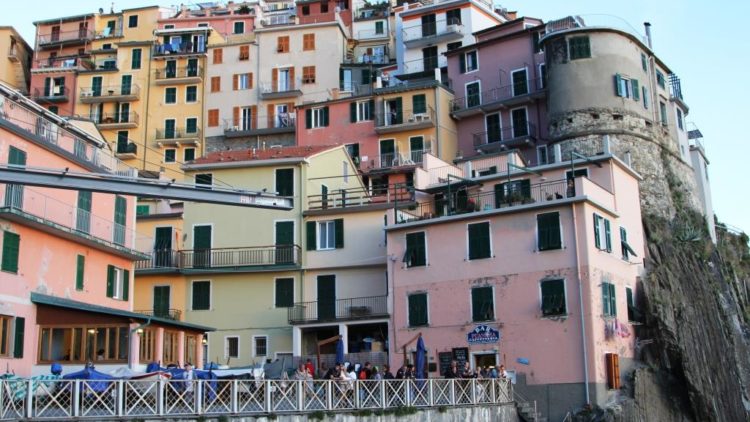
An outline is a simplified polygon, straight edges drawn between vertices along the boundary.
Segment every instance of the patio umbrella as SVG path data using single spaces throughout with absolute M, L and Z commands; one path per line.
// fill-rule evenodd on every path
M 344 359 L 344 345 L 343 340 L 340 336 L 336 344 L 336 363 L 343 363 Z
M 425 379 L 425 370 L 426 350 L 422 336 L 420 335 L 417 342 L 416 359 L 416 379 Z

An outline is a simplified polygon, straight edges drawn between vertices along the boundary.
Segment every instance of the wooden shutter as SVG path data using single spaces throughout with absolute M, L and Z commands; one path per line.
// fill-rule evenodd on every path
M 14 338 L 13 357 L 16 358 L 22 358 L 24 353 L 25 324 L 25 318 L 21 317 L 16 317 L 15 320 Z
M 129 299 L 130 274 L 129 270 L 123 270 L 123 289 L 122 300 L 124 301 L 128 301 Z
M 267 128 L 273 128 L 274 126 L 274 114 L 275 106 L 272 104 L 268 104 L 267 107 Z
M 239 126 L 240 116 L 240 107 L 236 106 L 234 107 L 233 108 L 233 126 Z
M 608 219 L 604 219 L 605 227 L 605 239 L 606 251 L 608 252 L 612 252 L 611 233 L 610 226 L 610 222 Z
M 505 197 L 505 192 L 504 183 L 499 183 L 494 185 L 495 203 L 495 208 L 500 208 L 505 200 L 504 195 Z
M 344 247 L 344 219 L 334 219 L 335 242 L 335 249 L 339 249 Z
M 619 359 L 619 355 L 614 353 L 605 354 L 607 373 L 607 385 L 609 389 L 620 389 L 620 378 Z
M 84 286 L 84 277 L 85 259 L 85 255 L 77 255 L 76 283 L 76 290 L 83 290 Z
M 351 102 L 350 105 L 350 122 L 353 123 L 357 122 L 357 102 Z
M 614 75 L 615 90 L 615 94 L 620 97 L 621 97 L 625 96 L 622 90 L 621 82 L 622 78 L 620 74 L 619 73 Z
M 329 126 L 329 108 L 330 107 L 326 106 L 322 108 L 322 124 L 321 126 L 325 127 Z
M 272 69 L 272 90 L 274 93 L 277 89 L 278 87 L 278 70 L 279 69 L 276 68 Z
M 561 241 L 559 221 L 559 213 L 555 212 L 537 215 L 538 248 L 540 251 L 557 249 L 561 249 Z
M 220 84 L 221 77 L 219 76 L 213 76 L 215 77 L 211 77 L 211 92 L 219 92 L 221 83 Z
M 289 80 L 290 78 L 289 88 L 292 90 L 298 89 L 295 79 L 295 68 L 290 66 L 289 71 Z
M 219 125 L 219 110 L 217 109 L 210 109 L 212 110 L 208 110 L 208 126 L 211 127 L 215 127 Z
M 256 105 L 252 105 L 251 107 L 250 105 L 251 121 L 251 128 L 253 129 L 257 129 L 257 107 Z
M 112 298 L 114 295 L 114 284 L 115 270 L 114 266 L 108 264 L 107 269 L 107 274 L 106 295 L 107 297 Z
M 253 74 L 254 73 L 251 72 L 247 73 L 248 84 L 248 88 L 251 89 L 252 89 L 254 85 L 253 80 Z
M 305 110 L 305 121 L 306 119 L 305 125 L 306 129 L 311 129 L 312 127 L 312 109 L 309 108 Z
M 237 74 L 233 74 L 233 89 L 234 91 L 238 90 L 239 81 L 239 75 Z
M 459 56 L 459 63 L 460 73 L 466 73 L 466 65 L 465 54 L 463 53 L 462 52 Z
M 639 84 L 638 80 L 632 78 L 631 82 L 632 92 L 632 96 L 634 101 L 640 101 L 640 91 Z
M 221 64 L 223 60 L 223 51 L 221 48 L 217 48 L 213 50 L 213 64 Z
M 306 224 L 306 250 L 317 250 L 316 237 L 316 221 L 308 221 Z
M 594 232 L 595 242 L 595 246 L 597 249 L 601 249 L 601 235 L 599 225 L 599 220 L 601 217 L 594 213 L 593 216 Z
M 4 271 L 14 273 L 18 273 L 19 248 L 20 244 L 20 235 L 6 231 L 5 230 L 3 238 L 3 249 L 2 260 L 0 264 L 0 268 Z

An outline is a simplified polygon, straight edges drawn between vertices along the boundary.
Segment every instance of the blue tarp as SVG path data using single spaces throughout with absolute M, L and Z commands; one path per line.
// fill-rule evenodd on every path
M 80 379 L 89 381 L 86 386 L 92 390 L 99 393 L 106 391 L 110 384 L 109 380 L 116 379 L 108 374 L 97 371 L 95 369 L 87 367 L 80 371 L 62 376 L 64 380 L 71 380 Z

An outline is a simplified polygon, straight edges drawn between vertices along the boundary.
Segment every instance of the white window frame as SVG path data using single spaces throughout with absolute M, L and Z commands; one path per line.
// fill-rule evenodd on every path
M 199 279 L 195 280 L 190 280 L 190 312 L 204 312 L 213 310 L 213 284 L 212 280 L 206 279 Z M 209 304 L 208 309 L 202 310 L 195 310 L 193 300 L 194 283 L 197 282 L 209 282 Z
M 481 105 L 482 103 L 482 97 L 481 92 L 482 94 L 481 80 L 475 80 L 465 83 L 464 89 L 464 93 L 466 100 L 466 107 L 469 107 L 468 103 L 469 101 L 468 86 L 470 85 L 477 84 L 479 88 L 478 91 L 479 98 L 477 99 L 479 100 L 478 104 Z M 485 121 L 485 126 L 486 124 L 486 119 Z
M 429 266 L 429 259 L 428 242 L 427 237 L 428 239 L 428 234 L 426 230 L 418 230 L 414 231 L 408 232 L 404 234 L 404 254 L 408 246 L 407 235 L 415 233 L 424 233 L 424 245 L 423 245 L 425 253 L 425 262 L 424 266 L 409 266 L 404 261 L 402 268 L 405 270 L 420 268 Z
M 544 79 L 544 74 L 543 69 L 547 70 L 546 69 L 546 63 L 542 63 L 538 64 L 538 82 L 537 87 L 541 89 L 545 89 L 546 87 L 546 82 Z
M 238 90 L 246 90 L 250 89 L 250 74 L 248 73 L 239 73 L 238 76 Z
M 348 160 L 343 160 L 342 163 L 342 168 L 343 182 L 348 184 L 349 180 L 349 164 Z
M 185 99 L 184 99 L 186 104 L 194 104 L 198 102 L 199 94 L 199 90 L 197 85 L 186 85 L 185 90 Z M 191 87 L 195 87 L 195 100 L 191 102 L 188 98 L 188 89 Z
M 540 280 L 538 284 L 538 290 L 539 308 L 540 312 L 542 311 L 543 301 L 542 288 L 542 284 L 547 281 L 562 280 L 563 284 L 564 292 L 565 307 L 566 311 L 564 315 L 546 316 L 542 316 L 541 319 L 554 319 L 568 316 L 570 311 L 568 306 L 567 287 L 567 279 L 564 277 L 547 277 Z
M 633 98 L 632 86 L 631 78 L 620 74 L 620 84 L 619 89 L 622 93 L 622 98 Z
M 196 126 L 196 135 L 200 130 L 200 119 L 196 116 L 187 116 L 185 119 L 185 127 L 184 125 L 185 132 L 187 135 L 188 121 L 191 119 L 195 119 L 196 123 L 195 128 Z
M 479 70 L 479 60 L 478 51 L 476 50 L 472 50 L 464 53 L 465 69 L 465 74 L 474 72 Z M 475 61 L 474 66 L 475 64 L 475 67 L 470 69 L 469 64 L 470 63 L 469 59 L 470 55 L 473 55 Z
M 169 86 L 171 87 L 165 87 L 164 94 L 164 104 L 167 105 L 176 105 L 178 102 L 178 91 L 177 87 L 173 87 Z M 167 93 L 169 89 L 174 89 L 175 94 L 174 97 L 174 102 L 168 102 L 167 97 Z
M 494 250 L 494 245 L 492 233 L 492 222 L 488 220 L 482 221 L 475 221 L 470 223 L 466 223 L 465 228 L 466 237 L 465 252 L 465 261 L 470 262 L 474 261 L 481 262 L 487 259 L 491 259 L 495 257 Z M 469 251 L 470 240 L 468 226 L 476 224 L 485 223 L 485 222 L 489 224 L 489 230 L 490 252 L 490 256 L 486 258 L 474 259 L 475 260 L 470 259 L 470 249 Z
M 406 311 L 405 313 L 407 317 L 405 322 L 406 328 L 410 328 L 409 321 L 410 321 L 409 306 L 409 297 L 412 295 L 425 294 L 426 298 L 427 324 L 425 325 L 429 327 L 431 323 L 430 300 L 430 296 L 429 292 L 425 291 L 416 291 L 412 292 L 407 292 L 406 297 L 408 298 L 405 302 Z
M 292 279 L 293 281 L 292 299 L 292 303 L 294 303 L 296 298 L 295 293 L 294 284 L 295 286 L 296 281 L 295 277 L 291 276 L 286 276 L 280 277 L 274 277 L 273 299 L 272 304 L 272 308 L 275 309 L 289 309 L 285 307 L 280 308 L 276 306 L 276 290 L 277 281 L 280 279 Z M 275 223 L 274 226 L 275 228 Z
M 678 130 L 683 131 L 684 131 L 684 114 L 680 108 L 679 107 L 675 107 L 675 119 Z
M 511 135 L 510 139 L 516 138 L 515 133 L 516 129 L 515 128 L 513 116 L 513 112 L 517 110 L 524 110 L 526 126 L 527 137 L 532 135 L 530 128 L 530 123 L 528 108 L 526 105 L 521 107 L 513 108 L 508 111 L 510 120 L 511 129 Z M 528 85 L 528 80 L 527 83 Z
M 260 357 L 267 358 L 269 355 L 269 336 L 265 335 L 253 335 L 252 338 L 252 357 Z M 261 338 L 265 339 L 266 353 L 262 355 L 257 354 L 257 347 L 256 340 Z
M 597 224 L 599 235 L 597 239 L 596 232 L 594 233 L 595 241 L 595 246 L 598 239 L 599 246 L 598 250 L 602 251 L 607 252 L 607 241 L 606 226 L 605 222 L 610 220 L 600 214 L 595 213 L 594 215 L 598 218 Z M 612 226 L 611 221 L 610 222 L 610 227 Z M 612 248 L 614 251 L 614 244 Z M 611 237 L 610 242 L 611 244 Z
M 559 250 L 565 249 L 565 242 L 563 230 L 562 217 L 561 213 L 558 209 L 557 211 L 552 211 L 542 212 L 534 214 L 535 224 L 535 236 L 534 240 L 536 253 L 543 252 Z M 538 216 L 545 214 L 550 214 L 553 213 L 558 213 L 558 221 L 560 237 L 560 249 L 553 249 L 542 251 L 540 251 L 539 246 L 539 237 Z
M 224 357 L 225 359 L 229 358 L 233 358 L 238 359 L 241 355 L 241 348 L 240 337 L 236 335 L 232 335 L 230 336 L 224 336 Z M 237 343 L 237 356 L 230 356 L 230 352 L 229 341 L 231 339 L 236 339 Z
M 124 278 L 124 269 L 118 267 L 114 267 L 113 293 L 112 298 L 114 299 L 123 300 L 124 286 L 125 281 Z
M 316 222 L 316 250 L 335 250 L 335 238 L 336 234 L 335 229 L 335 220 L 320 220 Z M 326 238 L 326 245 L 324 248 L 322 245 L 322 239 L 321 232 L 323 231 L 322 226 L 326 227 L 325 229 L 328 237 L 329 231 L 332 236 Z M 328 229 L 329 225 L 332 228 Z M 327 245 L 332 245 L 330 247 Z
M 245 22 L 243 21 L 235 21 L 234 23 L 233 21 L 232 34 L 235 35 L 240 34 L 244 34 L 245 32 Z M 242 28 L 242 31 L 240 32 L 236 32 L 237 24 L 241 24 Z
M 176 159 L 177 157 L 175 148 L 166 148 L 164 151 L 164 163 L 176 163 L 177 161 Z M 167 152 L 170 151 L 174 151 L 174 157 L 172 161 L 168 161 L 167 158 Z
M 370 120 L 372 116 L 372 110 L 370 110 L 370 100 L 366 101 L 358 101 L 356 104 L 356 121 L 357 123 Z
M 531 88 L 529 84 L 529 73 L 527 67 L 523 67 L 521 68 L 515 69 L 510 72 L 510 79 L 511 93 L 513 97 L 518 96 L 515 92 L 514 74 L 520 72 L 525 72 L 526 85 L 527 89 L 527 94 L 517 94 L 520 95 L 527 95 L 531 92 Z
M 537 154 L 537 164 L 539 165 L 543 165 L 550 164 L 549 159 L 549 151 L 547 147 L 547 145 L 539 145 L 541 146 L 537 146 L 536 150 Z M 546 159 L 542 160 L 542 151 L 544 151 L 543 153 L 545 158 Z
M 496 307 L 496 298 L 495 293 L 496 293 L 494 285 L 477 285 L 469 287 L 469 316 L 468 320 L 475 324 L 480 324 L 489 322 L 493 322 L 497 320 Z M 473 321 L 473 290 L 476 288 L 484 288 L 489 286 L 492 290 L 493 318 L 489 320 L 481 321 Z
M 573 172 L 577 172 L 583 170 L 586 172 L 585 176 L 586 178 L 590 178 L 589 168 L 588 167 L 585 167 L 581 168 L 576 168 L 573 170 L 567 170 L 565 174 L 566 181 L 567 180 L 574 178 L 572 177 L 575 173 Z
M 504 138 L 503 133 L 503 126 L 502 115 L 500 111 L 492 113 L 486 114 L 483 117 L 483 121 L 485 133 L 485 140 L 488 144 L 489 142 L 489 137 L 488 139 L 489 132 L 487 122 L 487 117 L 492 116 L 498 116 L 499 127 L 499 131 L 501 139 L 501 142 Z
M 311 111 L 311 125 L 310 125 L 312 129 L 325 127 L 322 123 L 322 119 L 324 107 L 319 107 L 315 108 L 312 108 Z

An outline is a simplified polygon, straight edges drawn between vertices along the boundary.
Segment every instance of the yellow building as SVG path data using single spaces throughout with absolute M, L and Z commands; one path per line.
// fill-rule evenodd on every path
M 14 28 L 10 26 L 0 26 L 0 52 L 7 52 L 6 59 L 0 61 L 0 80 L 8 84 L 14 88 L 25 94 L 29 94 L 30 74 L 31 60 L 33 56 L 33 50 Z

